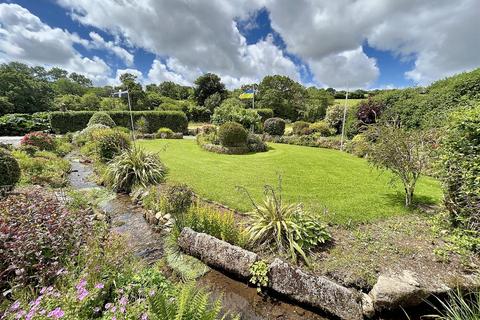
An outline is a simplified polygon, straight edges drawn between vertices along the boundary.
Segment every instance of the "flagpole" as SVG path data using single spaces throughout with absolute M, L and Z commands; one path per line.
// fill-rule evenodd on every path
M 349 89 L 347 84 L 346 96 L 345 100 L 343 118 L 342 127 L 341 144 L 340 150 L 343 151 L 344 145 L 344 141 L 345 125 L 347 109 L 348 99 L 348 97 Z
M 251 86 L 253 87 L 253 98 L 252 102 L 253 104 L 252 109 L 255 109 L 255 85 Z
M 128 88 L 127 90 L 122 92 L 120 88 L 117 94 L 118 94 L 119 99 L 120 98 L 122 94 L 126 93 L 127 94 L 127 98 L 129 109 L 131 123 L 132 135 L 132 139 L 134 143 L 135 141 L 135 133 L 133 117 L 132 109 L 131 104 L 131 100 L 130 98 Z M 113 95 L 115 95 L 114 93 Z

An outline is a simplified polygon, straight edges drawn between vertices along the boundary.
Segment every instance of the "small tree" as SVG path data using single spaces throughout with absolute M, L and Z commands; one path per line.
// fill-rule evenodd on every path
M 372 134 L 376 141 L 372 144 L 368 153 L 368 161 L 378 168 L 387 169 L 393 172 L 395 176 L 399 178 L 403 184 L 405 192 L 405 206 L 411 206 L 414 194 L 415 186 L 418 179 L 428 166 L 430 157 L 429 146 L 431 142 L 431 137 L 428 133 L 420 131 L 407 131 L 402 128 L 390 125 L 384 125 L 371 128 L 369 134 Z

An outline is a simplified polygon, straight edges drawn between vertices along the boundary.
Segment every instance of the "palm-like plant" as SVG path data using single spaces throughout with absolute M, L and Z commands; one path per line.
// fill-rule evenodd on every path
M 107 180 L 116 191 L 130 193 L 133 187 L 140 186 L 145 187 L 163 182 L 165 180 L 166 170 L 158 155 L 159 154 L 147 152 L 141 148 L 135 146 L 116 157 L 109 163 L 106 174 L 107 176 Z
M 459 291 L 453 291 L 448 293 L 448 299 L 445 301 L 438 299 L 440 303 L 440 308 L 433 307 L 438 311 L 440 315 L 428 316 L 435 319 L 446 320 L 476 320 L 480 319 L 480 292 L 476 292 L 465 296 Z

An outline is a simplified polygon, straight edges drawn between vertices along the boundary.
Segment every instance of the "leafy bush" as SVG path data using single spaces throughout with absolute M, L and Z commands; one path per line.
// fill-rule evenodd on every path
M 179 111 L 133 111 L 132 114 L 135 122 L 142 117 L 148 118 L 148 133 L 155 133 L 160 127 L 167 127 L 171 129 L 175 132 L 187 132 L 188 120 L 185 114 Z M 79 131 L 85 128 L 89 120 L 94 113 L 90 111 L 77 111 L 73 112 L 51 112 L 51 127 L 55 132 L 60 133 Z M 109 111 L 108 114 L 119 127 L 131 128 L 130 112 L 126 111 Z
M 264 123 L 264 131 L 267 133 L 271 135 L 278 135 L 280 136 L 284 134 L 285 130 L 285 122 L 283 119 L 279 118 L 268 118 Z
M 21 172 L 20 167 L 18 162 L 12 154 L 6 149 L 0 148 L 0 194 L 3 188 L 5 188 L 9 190 L 13 188 L 20 179 Z
M 294 135 L 307 135 L 311 133 L 310 129 L 310 123 L 309 123 L 302 121 L 297 121 L 293 123 L 292 131 Z
M 452 221 L 456 226 L 461 225 L 465 227 L 480 231 L 480 146 L 480 103 L 475 108 L 459 111 L 452 114 L 449 121 L 443 138 L 441 142 L 441 154 L 442 176 L 444 184 L 445 204 L 451 215 Z
M 248 241 L 244 232 L 240 227 L 235 224 L 235 218 L 232 212 L 228 211 L 223 212 L 216 210 L 209 206 L 203 205 L 196 203 L 195 205 L 190 207 L 185 213 L 176 215 L 175 227 L 178 233 L 185 227 L 188 227 L 197 232 L 205 233 L 234 245 L 245 247 Z
M 370 146 L 370 144 L 367 138 L 364 134 L 357 134 L 351 141 L 347 142 L 346 147 L 346 151 L 350 153 L 354 154 L 360 157 L 365 157 L 368 153 Z
M 284 204 L 282 199 L 281 190 L 279 186 L 279 195 L 271 186 L 265 186 L 265 197 L 263 205 L 256 204 L 247 192 L 253 204 L 254 210 L 246 214 L 250 217 L 250 222 L 247 231 L 250 236 L 250 242 L 254 245 L 272 245 L 280 252 L 287 252 L 295 263 L 300 255 L 307 264 L 310 264 L 306 252 L 319 244 L 328 241 L 331 237 L 326 228 L 319 217 L 313 214 L 305 212 L 301 204 Z
M 272 109 L 266 108 L 262 108 L 258 109 L 254 109 L 258 114 L 260 117 L 262 122 L 265 122 L 267 119 L 272 118 L 274 117 L 274 113 Z
M 257 135 L 250 133 L 247 138 L 247 145 L 250 152 L 264 152 L 268 150 L 267 144 L 263 142 L 261 138 Z
M 136 121 L 134 127 L 138 132 L 143 133 L 148 133 L 148 122 L 146 118 L 145 117 L 141 117 L 137 120 Z
M 181 133 L 174 133 L 171 129 L 167 128 L 161 128 L 157 131 L 156 138 L 167 139 L 181 139 L 183 138 L 183 134 Z
M 340 105 L 336 104 L 338 105 L 329 106 L 326 113 L 325 120 L 329 125 L 335 129 L 337 133 L 341 132 L 342 122 L 343 124 L 344 108 L 346 108 L 342 105 Z
M 161 184 L 163 185 L 153 186 L 148 189 L 148 194 L 143 198 L 142 202 L 145 208 L 158 212 L 162 212 L 162 214 L 178 214 L 187 211 L 192 204 L 194 196 L 193 192 L 186 184 Z
M 107 180 L 116 192 L 123 192 L 130 193 L 133 188 L 137 186 L 147 187 L 150 185 L 154 185 L 164 181 L 166 174 L 166 169 L 159 157 L 158 154 L 148 152 L 138 147 L 133 147 L 114 158 L 107 168 Z
M 0 136 L 15 136 L 24 135 L 30 132 L 39 131 L 45 131 L 50 130 L 50 126 L 48 113 L 36 113 L 32 114 L 7 114 L 0 117 Z
M 218 137 L 221 145 L 228 147 L 237 147 L 246 145 L 247 141 L 248 133 L 241 124 L 233 122 L 228 122 L 221 125 L 218 132 Z
M 370 97 L 366 100 L 360 102 L 358 107 L 357 116 L 358 120 L 360 120 L 362 124 L 372 124 L 376 123 L 385 107 L 382 101 L 374 99 Z
M 95 145 L 96 154 L 101 161 L 106 162 L 111 161 L 112 159 L 131 147 L 131 141 L 129 136 L 125 133 L 116 130 L 110 129 L 105 129 L 92 132 L 92 141 Z
M 216 133 L 217 131 L 217 127 L 214 125 L 203 125 L 199 130 L 199 132 L 205 134 Z
M 212 123 L 217 125 L 221 125 L 228 122 L 236 122 L 241 124 L 246 128 L 254 127 L 258 127 L 261 122 L 261 118 L 257 112 L 253 109 L 245 109 L 241 101 L 235 98 L 231 98 L 225 100 L 220 107 L 216 108 L 212 117 Z
M 68 183 L 68 173 L 70 170 L 70 163 L 66 160 L 59 157 L 54 153 L 46 151 L 37 151 L 33 156 L 29 156 L 26 152 L 18 150 L 12 153 L 19 163 L 22 173 L 20 181 L 23 183 L 55 187 L 65 187 Z
M 84 211 L 74 212 L 67 210 L 55 195 L 38 187 L 24 190 L 20 193 L 13 194 L 0 201 L 0 223 L 2 227 L 0 234 L 0 285 L 2 292 L 9 286 L 22 285 L 27 286 L 48 285 L 50 280 L 79 252 L 82 241 L 89 232 L 91 223 Z
M 309 128 L 311 132 L 315 133 L 319 133 L 322 136 L 326 137 L 334 135 L 336 133 L 335 129 L 330 126 L 326 121 L 319 121 L 312 124 L 311 124 Z
M 91 117 L 87 125 L 88 127 L 90 126 L 99 124 L 112 128 L 116 126 L 115 122 L 114 122 L 107 112 L 95 112 Z
M 36 147 L 40 150 L 44 150 L 51 151 L 55 149 L 55 143 L 54 138 L 50 135 L 46 133 L 40 132 L 33 132 L 24 136 L 21 141 L 21 145 L 28 145 Z

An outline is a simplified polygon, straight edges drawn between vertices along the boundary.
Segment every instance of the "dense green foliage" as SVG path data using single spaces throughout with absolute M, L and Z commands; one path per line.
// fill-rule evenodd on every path
M 118 130 L 112 129 L 101 129 L 95 131 L 92 135 L 92 139 L 91 143 L 93 143 L 96 155 L 100 161 L 105 162 L 110 161 L 123 152 L 131 147 L 131 141 L 129 135 L 125 133 Z
M 303 202 L 306 210 L 314 212 L 324 212 L 320 202 L 328 208 L 330 213 L 324 217 L 329 221 L 346 224 L 371 221 L 409 212 L 404 206 L 403 187 L 399 182 L 389 186 L 393 174 L 386 172 L 384 174 L 368 165 L 366 160 L 335 150 L 319 148 L 312 148 L 283 144 L 271 144 L 269 152 L 243 155 L 228 155 L 206 152 L 197 146 L 194 140 L 147 140 L 137 142 L 148 150 L 162 153 L 162 160 L 169 169 L 169 180 L 189 184 L 199 195 L 242 211 L 251 210 L 248 200 L 236 191 L 236 186 L 240 185 L 248 188 L 256 201 L 261 201 L 263 185 L 276 180 L 278 172 L 283 175 L 283 197 L 285 202 Z M 440 184 L 433 179 L 421 176 L 415 191 L 417 202 L 439 204 L 442 197 Z
M 301 136 L 302 135 L 306 135 L 310 133 L 310 125 L 308 122 L 302 121 L 297 121 L 293 123 L 292 130 L 293 134 Z
M 42 131 L 50 129 L 50 124 L 49 117 L 47 113 L 36 113 L 32 114 L 8 114 L 0 117 L 0 136 L 10 136 L 23 135 L 30 132 L 37 131 Z
M 107 112 L 95 112 L 91 117 L 87 125 L 88 126 L 99 124 L 112 128 L 116 126 L 115 122 L 114 122 Z
M 32 184 L 57 188 L 64 187 L 68 184 L 68 173 L 70 169 L 70 163 L 66 160 L 61 158 L 53 152 L 45 151 L 34 151 L 30 154 L 25 151 L 15 150 L 12 153 L 18 161 L 22 172 L 20 182 L 26 184 Z
M 271 118 L 275 115 L 274 114 L 272 109 L 264 108 L 258 109 L 256 108 L 254 109 L 260 117 L 263 122 L 270 118 Z
M 41 151 L 53 151 L 55 148 L 55 141 L 53 136 L 49 134 L 41 132 L 34 132 L 27 134 L 22 138 L 21 142 L 21 146 L 31 146 L 36 148 Z
M 20 168 L 18 162 L 12 154 L 7 150 L 0 148 L 0 188 L 3 189 L 3 188 L 10 189 L 19 181 L 21 173 Z M 0 190 L 0 194 L 1 192 L 4 190 Z
M 264 121 L 264 131 L 269 134 L 272 135 L 283 135 L 285 131 L 285 126 L 286 124 L 284 120 L 280 118 L 270 118 Z
M 445 193 L 445 203 L 452 216 L 452 221 L 457 225 L 462 225 L 476 230 L 480 230 L 480 103 L 475 108 L 460 110 L 452 114 L 449 119 L 446 131 L 441 143 L 441 153 L 442 171 Z
M 203 106 L 208 97 L 212 95 L 218 93 L 222 99 L 226 93 L 225 85 L 222 83 L 220 78 L 216 74 L 208 73 L 201 76 L 195 80 L 194 95 L 196 101 L 199 105 Z
M 107 169 L 107 182 L 118 192 L 123 192 L 130 193 L 134 187 L 146 187 L 160 183 L 164 181 L 166 174 L 166 170 L 157 153 L 148 152 L 141 148 L 137 147 L 134 147 L 125 151 L 113 159 Z
M 184 113 L 179 111 L 135 111 L 133 114 L 134 121 L 144 117 L 148 119 L 148 133 L 154 133 L 160 128 L 165 127 L 169 128 L 175 132 L 185 132 L 187 129 L 187 119 Z M 87 125 L 94 112 L 88 111 L 81 111 L 77 112 L 51 112 L 51 126 L 54 131 L 58 133 L 63 133 L 83 130 Z M 113 111 L 107 113 L 119 127 L 131 128 L 130 112 L 124 111 Z
M 218 138 L 221 145 L 228 147 L 238 147 L 246 145 L 247 141 L 248 133 L 241 124 L 234 122 L 226 122 L 219 127 L 218 134 Z
M 239 99 L 235 98 L 229 98 L 222 103 L 220 107 L 216 108 L 213 114 L 211 119 L 213 123 L 217 125 L 221 125 L 227 122 L 235 122 L 239 123 L 245 127 L 245 128 L 258 127 L 260 123 L 261 118 L 257 111 L 253 109 L 246 109 L 243 104 Z

